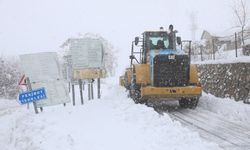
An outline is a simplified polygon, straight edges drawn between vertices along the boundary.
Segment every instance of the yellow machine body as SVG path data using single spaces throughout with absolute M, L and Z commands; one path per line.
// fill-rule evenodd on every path
M 121 86 L 125 86 L 125 83 L 124 76 L 120 76 L 119 81 L 119 85 Z
M 125 74 L 124 74 L 123 78 L 124 82 L 123 80 L 124 84 L 123 86 L 127 89 L 129 89 L 131 85 L 132 75 L 132 68 L 126 68 Z
M 127 80 L 129 84 L 131 84 L 132 74 L 132 68 L 127 68 L 125 73 L 125 77 Z
M 193 64 L 190 65 L 190 82 L 189 80 L 190 86 L 174 87 L 154 87 L 151 85 L 150 74 L 150 65 L 148 64 L 136 64 L 135 66 L 134 64 L 134 69 L 136 77 L 136 84 L 141 85 L 141 97 L 144 98 L 181 98 L 186 97 L 184 98 L 193 97 L 200 97 L 202 92 L 202 89 L 199 82 L 198 75 L 197 66 Z
M 141 97 L 144 98 L 185 98 L 183 97 L 188 98 L 197 97 L 201 96 L 202 88 L 197 86 L 193 86 L 177 87 L 158 87 L 146 86 L 141 88 Z

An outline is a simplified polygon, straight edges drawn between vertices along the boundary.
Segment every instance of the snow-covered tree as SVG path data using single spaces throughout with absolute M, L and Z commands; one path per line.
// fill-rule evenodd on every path
M 18 93 L 18 81 L 20 77 L 20 72 L 18 68 L 18 64 L 16 60 L 12 58 L 5 58 L 2 56 L 0 56 L 0 97 L 11 99 L 16 97 Z

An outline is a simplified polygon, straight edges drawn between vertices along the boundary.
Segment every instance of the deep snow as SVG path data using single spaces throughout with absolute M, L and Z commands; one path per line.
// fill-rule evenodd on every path
M 207 93 L 203 92 L 203 95 L 200 100 L 198 106 L 199 108 L 197 109 L 204 109 L 215 113 L 226 118 L 231 121 L 240 123 L 244 122 L 244 124 L 250 124 L 250 116 L 249 118 L 250 110 L 250 106 L 249 104 L 245 104 L 241 101 L 238 101 L 238 102 L 232 99 L 228 98 L 219 98 Z
M 79 98 L 77 96 L 77 106 L 73 107 L 70 103 L 65 107 L 61 106 L 45 107 L 43 112 L 36 115 L 32 107 L 27 111 L 26 106 L 17 107 L 12 104 L 4 106 L 0 111 L 0 143 L 1 149 L 8 150 L 53 150 L 57 149 L 64 150 L 78 150 L 82 149 L 91 150 L 105 150 L 122 149 L 126 150 L 130 149 L 143 150 L 161 150 L 172 149 L 177 150 L 190 149 L 194 150 L 219 149 L 217 145 L 202 140 L 196 132 L 191 131 L 183 126 L 178 122 L 172 120 L 166 113 L 164 116 L 160 115 L 151 108 L 144 105 L 137 105 L 130 99 L 126 95 L 125 90 L 117 85 L 109 83 L 117 80 L 109 78 L 102 86 L 102 100 L 95 99 L 90 101 L 86 101 L 86 91 L 84 92 L 85 104 L 81 107 Z M 11 101 L 1 100 L 1 103 L 8 103 Z

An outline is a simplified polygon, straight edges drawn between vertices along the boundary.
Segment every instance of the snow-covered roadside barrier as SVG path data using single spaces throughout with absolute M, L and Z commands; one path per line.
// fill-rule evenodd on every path
M 167 114 L 162 116 L 157 113 L 151 108 L 144 105 L 137 105 L 131 100 L 127 98 L 124 90 L 116 85 L 106 85 L 102 88 L 103 98 L 99 100 L 86 101 L 84 106 L 79 105 L 75 107 L 68 105 L 64 108 L 62 106 L 46 107 L 43 113 L 36 115 L 34 114 L 33 109 L 28 110 L 24 107 L 13 109 L 5 109 L 8 113 L 0 117 L 0 133 L 1 131 L 0 143 L 1 149 L 10 150 L 55 150 L 53 149 L 67 150 L 71 149 L 76 150 L 80 149 L 95 150 L 130 149 L 157 150 L 176 149 L 174 150 L 193 149 L 218 149 L 217 145 L 211 143 L 207 143 L 201 140 L 198 134 L 192 132 L 186 128 L 183 128 L 179 122 L 173 122 Z
M 250 116 L 249 118 L 250 110 L 250 106 L 245 104 L 240 101 L 238 102 L 233 100 L 229 98 L 219 98 L 207 93 L 203 92 L 203 96 L 202 96 L 198 105 L 201 109 L 204 109 L 215 113 L 223 116 L 226 118 L 232 120 L 230 121 L 247 122 L 250 124 Z

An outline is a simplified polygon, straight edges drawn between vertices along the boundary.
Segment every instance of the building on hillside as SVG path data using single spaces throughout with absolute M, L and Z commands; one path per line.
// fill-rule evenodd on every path
M 215 43 L 217 46 L 217 44 L 219 37 L 205 30 L 204 30 L 201 37 L 202 44 L 204 49 L 203 48 L 203 53 L 206 54 L 211 54 L 214 52 L 212 51 L 216 51 L 218 50 L 216 46 L 215 47 Z
M 203 41 L 203 45 L 205 49 L 205 53 L 210 54 L 219 50 L 227 51 L 230 50 L 234 50 L 235 48 L 235 35 L 236 34 L 232 33 L 229 35 L 219 36 L 211 33 L 205 30 L 204 30 L 201 37 L 201 41 Z M 242 44 L 242 40 L 240 34 L 241 36 L 241 32 L 238 32 L 237 35 L 237 47 L 240 48 Z M 244 33 L 244 37 L 245 41 L 248 39 L 250 39 L 250 26 Z M 245 43 L 246 45 L 246 42 Z

